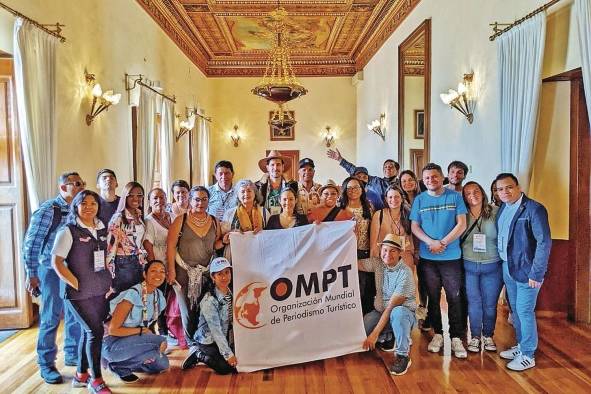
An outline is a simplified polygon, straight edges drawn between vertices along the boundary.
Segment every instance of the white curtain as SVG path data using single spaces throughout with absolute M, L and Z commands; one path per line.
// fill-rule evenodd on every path
M 27 179 L 28 196 L 32 210 L 37 209 L 40 203 L 56 195 L 55 153 L 56 119 L 55 111 L 56 103 L 56 54 L 57 38 L 48 34 L 20 18 L 16 18 L 13 35 L 15 76 L 18 120 Z
M 174 133 L 174 121 L 175 117 L 174 112 L 174 104 L 171 100 L 164 99 L 162 104 L 161 115 L 160 149 L 161 155 L 161 188 L 168 193 L 169 190 L 172 183 L 173 161 Z
M 203 185 L 205 186 L 209 185 L 209 173 L 210 137 L 209 122 L 202 116 L 198 116 L 196 122 L 197 126 L 195 142 L 196 149 L 194 149 L 196 159 L 193 166 L 198 168 L 197 172 L 193 171 L 196 178 L 196 183 L 193 185 Z
M 140 86 L 140 94 L 138 110 L 137 148 L 136 153 L 137 165 L 136 172 L 137 181 L 143 186 L 146 193 L 153 188 L 154 177 L 156 138 L 155 128 L 156 124 L 157 101 L 157 94 L 144 86 Z
M 501 163 L 503 172 L 511 172 L 517 176 L 523 189 L 527 192 L 531 176 L 532 163 L 541 83 L 541 71 L 545 40 L 546 20 L 546 14 L 541 12 L 502 35 L 497 39 L 499 73 L 501 143 Z
M 578 23 L 578 33 L 579 37 L 583 79 L 588 114 L 591 119 L 591 0 L 575 0 L 575 12 Z

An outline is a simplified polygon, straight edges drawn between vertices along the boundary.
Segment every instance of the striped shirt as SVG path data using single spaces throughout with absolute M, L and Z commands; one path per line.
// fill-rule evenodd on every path
M 25 235 L 23 245 L 23 257 L 25 264 L 26 273 L 28 278 L 38 277 L 38 268 L 40 263 L 50 267 L 51 261 L 51 250 L 55 239 L 59 229 L 64 226 L 69 210 L 69 205 L 61 195 L 46 201 L 33 213 L 29 227 Z M 54 213 L 54 206 L 59 207 L 62 215 L 59 226 L 49 234 L 48 233 L 52 225 Z M 47 236 L 47 243 L 43 244 Z
M 415 285 L 413 273 L 407 265 L 401 260 L 392 268 L 385 265 L 380 258 L 373 257 L 366 259 L 362 259 L 358 261 L 360 271 L 374 272 L 376 289 L 382 289 L 381 294 L 377 294 L 374 303 L 374 308 L 379 312 L 383 312 L 386 308 L 393 295 L 405 297 L 405 301 L 401 304 L 412 311 L 416 311 L 416 304 Z

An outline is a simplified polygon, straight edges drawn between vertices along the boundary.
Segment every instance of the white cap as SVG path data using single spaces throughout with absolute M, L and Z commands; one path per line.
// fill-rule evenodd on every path
M 223 257 L 218 257 L 214 259 L 210 262 L 209 269 L 210 274 L 216 273 L 221 271 L 227 268 L 231 268 L 231 265 L 227 259 Z

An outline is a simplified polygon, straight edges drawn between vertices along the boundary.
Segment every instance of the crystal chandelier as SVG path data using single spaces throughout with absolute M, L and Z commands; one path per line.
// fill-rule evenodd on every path
M 277 109 L 269 122 L 274 125 L 287 126 L 295 125 L 295 120 L 289 117 L 289 113 L 283 109 L 283 104 L 306 94 L 307 91 L 297 80 L 293 70 L 290 58 L 290 49 L 288 45 L 287 34 L 287 29 L 284 22 L 288 14 L 284 7 L 279 7 L 270 13 L 268 17 L 274 36 L 273 45 L 268 58 L 263 78 L 260 84 L 256 86 L 251 90 L 253 94 L 264 98 L 279 105 Z

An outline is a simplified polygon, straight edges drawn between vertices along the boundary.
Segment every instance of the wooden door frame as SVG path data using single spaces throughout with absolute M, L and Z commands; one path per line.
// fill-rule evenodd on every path
M 403 54 L 406 47 L 416 39 L 419 35 L 424 33 L 425 37 L 424 83 L 424 135 L 424 143 L 423 147 L 424 151 L 425 162 L 428 163 L 430 159 L 430 134 L 431 96 L 431 19 L 425 19 L 398 47 L 398 161 L 401 166 L 405 166 L 404 161 L 404 69 Z
M 569 298 L 572 302 L 568 305 L 567 314 L 568 319 L 589 324 L 591 323 L 591 218 L 590 190 L 591 172 L 589 164 L 591 160 L 591 142 L 589 120 L 585 99 L 581 67 L 551 77 L 545 78 L 542 82 L 569 82 L 571 90 L 570 95 L 570 142 L 569 233 L 568 255 L 565 259 L 569 266 L 575 267 L 570 279 L 569 287 L 564 291 L 571 291 Z

